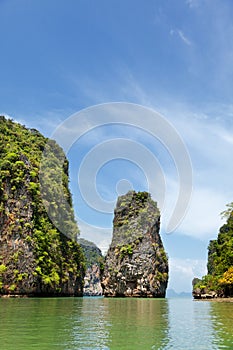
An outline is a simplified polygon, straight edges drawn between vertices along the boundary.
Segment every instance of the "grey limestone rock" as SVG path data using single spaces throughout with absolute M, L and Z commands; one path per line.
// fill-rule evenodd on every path
M 156 203 L 151 198 L 150 194 L 146 192 L 137 192 L 131 191 L 124 195 L 119 197 L 117 203 L 114 213 L 113 230 L 113 235 L 111 244 L 106 256 L 104 269 L 102 277 L 102 282 L 103 294 L 108 297 L 165 297 L 168 279 L 168 259 L 163 246 L 159 232 L 160 226 L 160 213 Z

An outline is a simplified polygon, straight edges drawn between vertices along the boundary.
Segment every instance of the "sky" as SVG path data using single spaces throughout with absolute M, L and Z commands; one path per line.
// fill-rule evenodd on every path
M 233 129 L 233 4 L 231 0 L 146 0 L 98 0 L 48 0 L 33 1 L 27 0 L 0 0 L 0 114 L 8 116 L 30 128 L 36 128 L 46 136 L 56 138 L 56 130 L 63 130 L 70 116 L 76 116 L 73 134 L 78 135 L 66 152 L 70 162 L 70 183 L 77 220 L 83 237 L 93 241 L 105 252 L 111 240 L 113 212 L 117 197 L 130 189 L 151 191 L 153 197 L 161 206 L 161 233 L 165 248 L 168 254 L 170 271 L 169 286 L 178 292 L 191 290 L 192 277 L 206 274 L 207 247 L 210 239 L 215 239 L 222 224 L 220 214 L 233 199 L 232 173 Z M 180 188 L 185 192 L 186 181 L 179 183 L 179 172 L 186 150 L 189 155 L 193 174 L 186 178 L 192 182 L 192 194 L 184 218 L 172 232 L 167 233 L 167 228 Z M 170 125 L 171 137 L 165 133 L 162 141 L 158 130 L 152 136 L 146 128 L 148 120 L 142 116 L 132 122 L 130 115 L 135 105 L 154 112 Z M 122 113 L 131 120 L 130 125 L 113 124 L 111 114 L 105 126 L 98 112 L 99 104 L 105 113 L 107 107 L 117 105 Z M 183 144 L 182 152 L 178 152 L 177 144 L 168 143 L 178 135 Z M 79 111 L 94 111 L 85 125 L 85 115 Z M 68 140 L 72 132 L 70 125 Z M 190 185 L 187 189 L 187 196 L 190 191 Z

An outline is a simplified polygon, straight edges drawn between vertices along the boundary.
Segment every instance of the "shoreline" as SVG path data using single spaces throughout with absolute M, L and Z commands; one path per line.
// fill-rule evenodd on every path
M 208 301 L 213 302 L 232 302 L 233 304 L 233 297 L 229 297 L 225 298 L 227 297 L 220 298 L 222 297 L 218 297 L 216 298 L 203 298 L 197 299 L 193 298 L 194 301 L 199 301 L 203 302 L 202 301 L 206 302 L 206 301 L 210 302 Z
M 77 295 L 47 295 L 43 294 L 39 295 L 31 294 L 0 294 L 0 299 L 19 298 L 32 298 L 30 299 L 37 298 L 63 298 L 82 297 L 80 298 L 87 297 L 99 297 L 101 296 L 97 296 Z M 192 301 L 202 302 L 224 302 L 233 303 L 233 297 L 225 297 L 205 298 L 194 298 L 193 296 Z M 142 299 L 158 299 L 156 298 L 139 298 Z M 103 294 L 101 297 L 104 297 Z M 164 299 L 168 299 L 166 298 L 161 298 Z

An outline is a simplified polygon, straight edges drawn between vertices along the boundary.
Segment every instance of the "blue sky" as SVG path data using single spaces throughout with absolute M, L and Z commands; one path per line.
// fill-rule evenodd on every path
M 158 141 L 134 128 L 106 127 L 89 132 L 74 144 L 68 153 L 71 169 L 71 189 L 82 236 L 92 240 L 105 249 L 110 242 L 112 215 L 91 210 L 81 198 L 78 177 L 79 166 L 92 148 L 112 139 L 128 137 L 135 142 L 148 148 L 158 160 L 165 175 L 167 192 L 162 217 L 162 237 L 170 259 L 170 287 L 178 291 L 191 289 L 191 277 L 205 273 L 208 241 L 217 236 L 218 228 L 222 223 L 219 214 L 233 198 L 232 174 L 233 126 L 233 27 L 232 23 L 233 5 L 231 0 L 149 0 L 145 1 L 131 0 L 122 1 L 108 0 L 93 1 L 89 0 L 42 0 L 38 1 L 20 0 L 0 0 L 0 19 L 1 23 L 0 40 L 0 113 L 7 115 L 29 127 L 37 128 L 47 136 L 52 135 L 55 129 L 71 115 L 90 106 L 111 102 L 126 102 L 138 104 L 154 109 L 171 123 L 184 141 L 191 158 L 193 171 L 193 193 L 186 217 L 176 231 L 167 235 L 163 228 L 177 193 L 177 177 L 175 165 L 167 151 Z M 115 202 L 118 194 L 131 186 L 138 190 L 147 189 L 147 175 L 138 166 L 127 160 L 116 159 L 104 164 L 96 176 L 96 185 L 100 194 L 105 200 Z

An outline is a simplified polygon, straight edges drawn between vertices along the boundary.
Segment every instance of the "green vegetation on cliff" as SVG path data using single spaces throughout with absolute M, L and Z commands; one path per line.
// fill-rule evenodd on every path
M 4 117 L 0 117 L 0 251 L 0 293 L 75 295 L 81 295 L 84 269 L 84 258 L 80 246 L 75 242 L 79 232 L 73 214 L 71 197 L 68 187 L 68 162 L 62 150 L 55 142 L 44 137 L 36 129 L 29 129 Z M 57 230 L 54 224 L 59 215 L 63 226 Z M 42 154 L 45 149 L 47 153 L 42 169 L 40 169 Z M 65 200 L 58 202 L 57 198 L 62 191 Z M 43 187 L 43 203 L 41 193 L 41 183 Z M 62 234 L 67 231 L 67 235 Z
M 104 258 L 103 258 L 101 250 L 97 247 L 95 243 L 92 242 L 82 238 L 79 238 L 78 241 L 82 249 L 84 254 L 86 267 L 91 267 L 95 264 L 98 265 L 102 270 L 104 263 Z
M 208 247 L 208 262 L 207 264 L 208 274 L 200 280 L 195 281 L 194 286 L 194 292 L 198 290 L 202 293 L 207 293 L 210 291 L 214 291 L 220 296 L 233 296 L 233 217 L 232 204 L 230 204 L 225 212 L 223 212 L 223 216 L 227 218 L 227 222 L 220 228 L 217 239 L 215 240 L 211 240 Z

